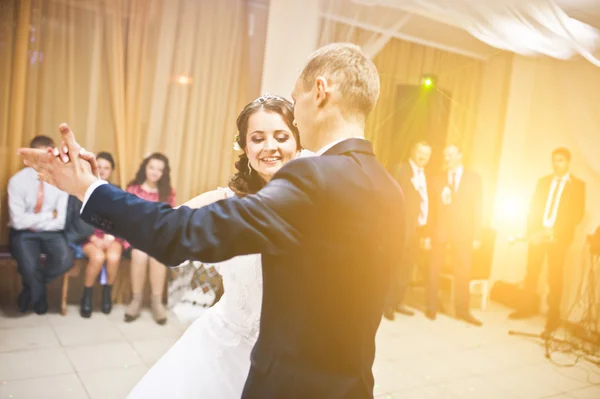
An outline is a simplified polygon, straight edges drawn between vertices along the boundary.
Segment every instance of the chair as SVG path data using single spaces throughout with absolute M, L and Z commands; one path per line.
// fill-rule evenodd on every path
M 473 257 L 471 273 L 471 280 L 469 286 L 470 293 L 473 293 L 475 287 L 479 287 L 479 293 L 481 297 L 480 304 L 481 310 L 486 310 L 490 294 L 489 281 L 496 238 L 496 231 L 490 228 L 484 228 L 482 232 L 481 243 L 481 247 L 473 252 Z M 442 272 L 441 277 L 450 280 L 450 291 L 451 299 L 454 300 L 454 276 L 452 272 L 452 266 L 449 261 L 444 272 Z

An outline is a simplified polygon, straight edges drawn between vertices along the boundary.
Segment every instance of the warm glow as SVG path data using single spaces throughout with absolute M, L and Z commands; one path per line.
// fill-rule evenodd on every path
M 521 192 L 520 195 L 512 193 L 505 193 L 500 192 L 495 202 L 494 213 L 494 226 L 497 230 L 509 235 L 509 241 L 517 241 L 521 239 L 527 225 L 527 214 L 529 210 L 529 201 Z
M 188 85 L 192 83 L 193 79 L 190 77 L 182 75 L 179 75 L 176 80 L 178 84 L 184 85 Z
M 513 234 L 518 235 L 525 228 L 528 210 L 528 202 L 524 197 L 513 194 L 508 194 L 506 195 L 499 195 L 495 204 L 495 222 L 496 228 L 509 230 Z

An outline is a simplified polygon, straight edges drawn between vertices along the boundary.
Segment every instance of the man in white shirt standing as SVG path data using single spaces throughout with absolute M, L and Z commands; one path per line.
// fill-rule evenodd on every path
M 10 250 L 17 262 L 18 270 L 22 278 L 23 289 L 19 296 L 18 301 L 19 308 L 22 312 L 26 312 L 32 303 L 35 313 L 42 314 L 47 312 L 46 284 L 67 271 L 72 265 L 72 253 L 63 234 L 67 213 L 68 194 L 38 179 L 38 173 L 32 168 L 24 168 L 13 176 L 9 181 L 8 188 L 9 211 L 10 217 L 9 224 L 11 228 L 10 239 Z M 36 136 L 29 145 L 33 148 L 51 148 L 55 146 L 51 138 L 44 136 Z M 46 254 L 44 265 L 40 264 L 40 254 Z
M 426 316 L 430 319 L 435 320 L 439 302 L 439 282 L 441 271 L 445 262 L 447 251 L 450 251 L 454 280 L 454 302 L 456 318 L 476 326 L 481 326 L 482 322 L 472 315 L 469 308 L 471 271 L 473 251 L 480 247 L 482 224 L 482 184 L 481 177 L 476 173 L 465 168 L 462 163 L 462 151 L 455 145 L 449 145 L 444 150 L 445 167 L 447 171 L 431 182 L 430 197 L 430 209 L 428 229 L 432 247 L 430 262 L 430 272 L 427 290 L 427 305 Z
M 404 305 L 405 296 L 409 285 L 412 271 L 418 260 L 420 250 L 423 245 L 425 228 L 427 224 L 429 209 L 427 182 L 425 169 L 431 157 L 432 149 L 428 142 L 421 141 L 413 145 L 409 160 L 399 165 L 394 175 L 402 190 L 404 195 L 406 229 L 405 244 L 402 259 L 398 260 L 398 268 L 393 271 L 397 274 L 392 278 L 386 309 L 383 315 L 390 320 L 394 320 L 395 312 L 412 317 L 415 313 Z
M 570 173 L 571 152 L 565 148 L 556 148 L 552 154 L 553 174 L 541 178 L 538 182 L 531 202 L 528 220 L 528 234 L 530 241 L 528 251 L 527 270 L 524 289 L 526 298 L 521 303 L 521 307 L 509 316 L 512 320 L 530 317 L 537 313 L 538 303 L 536 294 L 539 278 L 544 261 L 547 257 L 549 290 L 548 297 L 548 311 L 546 327 L 546 331 L 553 332 L 560 324 L 560 308 L 562 297 L 562 290 L 565 259 L 569 248 L 573 240 L 576 228 L 583 219 L 585 208 L 585 183 Z

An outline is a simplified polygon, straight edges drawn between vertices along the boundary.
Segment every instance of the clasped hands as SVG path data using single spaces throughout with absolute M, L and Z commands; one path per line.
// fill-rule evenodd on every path
M 40 149 L 28 148 L 20 148 L 17 152 L 23 159 L 25 165 L 31 167 L 37 171 L 40 179 L 78 198 L 83 201 L 86 192 L 89 186 L 98 180 L 98 166 L 94 154 L 82 148 L 77 142 L 73 133 L 67 124 L 60 124 L 59 129 L 62 138 L 62 142 L 59 148 Z

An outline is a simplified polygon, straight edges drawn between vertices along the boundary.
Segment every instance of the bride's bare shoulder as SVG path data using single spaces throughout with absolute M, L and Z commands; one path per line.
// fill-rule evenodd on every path
M 186 206 L 190 208 L 196 209 L 227 198 L 228 197 L 227 193 L 225 189 L 218 189 L 209 191 L 199 195 L 185 202 L 182 206 Z

